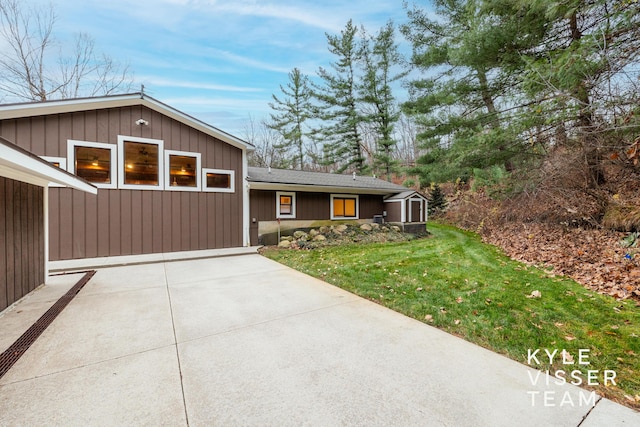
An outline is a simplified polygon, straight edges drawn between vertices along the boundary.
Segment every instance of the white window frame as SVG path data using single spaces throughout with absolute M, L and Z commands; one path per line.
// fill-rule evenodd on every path
M 165 177 L 164 170 L 165 157 L 164 154 L 164 140 L 118 135 L 118 188 L 123 189 L 156 190 L 164 190 Z M 158 146 L 158 185 L 125 184 L 125 157 L 124 142 L 132 142 L 139 143 L 154 144 Z
M 39 157 L 46 161 L 52 163 L 59 163 L 59 168 L 63 170 L 67 171 L 67 159 L 63 157 L 41 156 Z M 49 182 L 49 187 L 63 187 L 65 186 L 55 183 L 51 182 L 50 184 Z
M 164 185 L 166 190 L 175 191 L 193 191 L 197 192 L 201 191 L 202 180 L 201 177 L 201 153 L 181 151 L 171 150 L 165 150 L 164 153 L 165 154 L 164 159 L 166 167 L 165 168 Z M 170 156 L 179 156 L 192 157 L 196 159 L 195 175 L 196 187 L 176 186 L 171 185 L 171 171 Z
M 276 194 L 276 218 L 285 219 L 296 219 L 296 192 L 287 192 L 277 191 Z M 292 199 L 292 214 L 282 214 L 280 211 L 280 196 L 290 196 Z
M 218 192 L 235 193 L 235 170 L 216 169 L 206 168 L 202 168 L 202 192 Z M 207 173 L 224 174 L 230 175 L 230 188 L 207 187 Z
M 330 194 L 330 216 L 331 220 L 354 220 L 359 219 L 359 195 L 349 194 Z M 335 216 L 333 211 L 334 201 L 335 198 L 348 198 L 355 199 L 356 203 L 355 204 L 356 213 L 355 217 Z
M 106 143 L 92 142 L 68 139 L 67 142 L 67 171 L 77 176 L 75 168 L 75 147 L 79 146 L 84 147 L 107 149 L 110 149 L 110 183 L 91 183 L 98 188 L 115 189 L 118 185 L 117 176 L 116 172 L 119 168 L 117 164 L 117 157 L 116 153 L 117 149 L 117 145 Z

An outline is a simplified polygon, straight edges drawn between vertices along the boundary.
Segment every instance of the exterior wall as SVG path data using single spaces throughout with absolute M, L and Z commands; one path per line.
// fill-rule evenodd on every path
M 330 221 L 331 215 L 330 193 L 296 192 L 296 219 L 282 219 L 280 225 L 281 230 L 311 227 L 312 221 Z M 250 190 L 250 217 L 251 225 L 250 234 L 252 246 L 261 243 L 261 236 L 266 232 L 272 232 L 273 228 L 277 229 L 279 226 L 276 222 L 276 190 Z M 359 222 L 371 222 L 374 215 L 381 215 L 385 206 L 382 195 L 367 195 L 359 194 Z M 337 190 L 335 194 L 345 194 Z
M 4 309 L 43 283 L 44 279 L 45 252 L 44 247 L 45 238 L 44 233 L 44 188 L 6 178 L 0 176 L 0 233 L 3 237 L 0 241 L 0 312 Z
M 63 188 L 49 188 L 50 260 L 56 260 L 232 247 L 243 245 L 242 150 L 236 148 L 146 107 L 135 106 L 7 120 L 0 120 L 0 135 L 37 155 L 67 158 L 67 139 L 115 144 L 119 135 L 164 140 L 164 149 L 202 153 L 202 168 L 235 170 L 235 193 L 224 193 L 150 190 L 98 189 L 98 197 Z M 134 123 L 141 118 L 148 121 L 149 126 L 139 126 Z
M 391 222 L 402 222 L 401 211 L 403 201 L 397 201 L 395 202 L 388 202 L 384 203 L 384 207 L 387 212 L 387 216 L 384 221 Z

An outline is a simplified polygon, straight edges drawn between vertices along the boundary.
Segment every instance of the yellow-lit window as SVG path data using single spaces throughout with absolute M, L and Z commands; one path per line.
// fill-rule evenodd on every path
M 332 204 L 333 208 L 332 214 L 332 218 L 357 218 L 357 198 L 353 197 L 337 197 L 337 196 L 332 199 L 333 200 Z
M 158 186 L 160 182 L 159 171 L 159 158 L 158 145 L 147 143 L 124 141 L 124 184 L 131 185 L 145 185 Z
M 290 215 L 292 212 L 292 197 L 290 196 L 280 196 L 280 212 L 281 214 Z
M 98 183 L 107 184 L 111 183 L 111 169 L 113 166 L 111 163 L 111 149 L 80 146 L 75 146 L 75 174 L 80 177 L 92 183 Z
M 199 191 L 201 188 L 200 170 L 201 154 L 189 152 L 169 150 L 165 150 L 165 189 L 177 191 Z

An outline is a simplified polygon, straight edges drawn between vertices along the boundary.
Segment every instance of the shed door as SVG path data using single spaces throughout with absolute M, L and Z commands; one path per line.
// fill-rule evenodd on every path
M 409 212 L 409 222 L 424 222 L 423 215 L 423 210 L 422 206 L 423 204 L 421 199 L 410 199 L 409 202 L 410 207 Z

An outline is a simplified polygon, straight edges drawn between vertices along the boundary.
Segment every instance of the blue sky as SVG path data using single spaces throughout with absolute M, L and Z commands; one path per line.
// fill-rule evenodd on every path
M 280 93 L 279 85 L 288 83 L 287 73 L 296 66 L 312 77 L 320 66 L 327 67 L 335 58 L 328 52 L 325 33 L 339 34 L 349 19 L 375 33 L 390 18 L 397 24 L 407 21 L 401 0 L 265 0 L 139 0 L 135 2 L 128 0 L 53 0 L 58 18 L 56 32 L 62 41 L 79 32 L 86 32 L 95 39 L 97 49 L 118 60 L 129 63 L 135 78 L 137 91 L 142 82 L 147 93 L 157 99 L 235 135 L 242 137 L 250 117 L 257 121 L 269 116 L 271 95 Z M 398 40 L 409 50 L 399 33 Z

